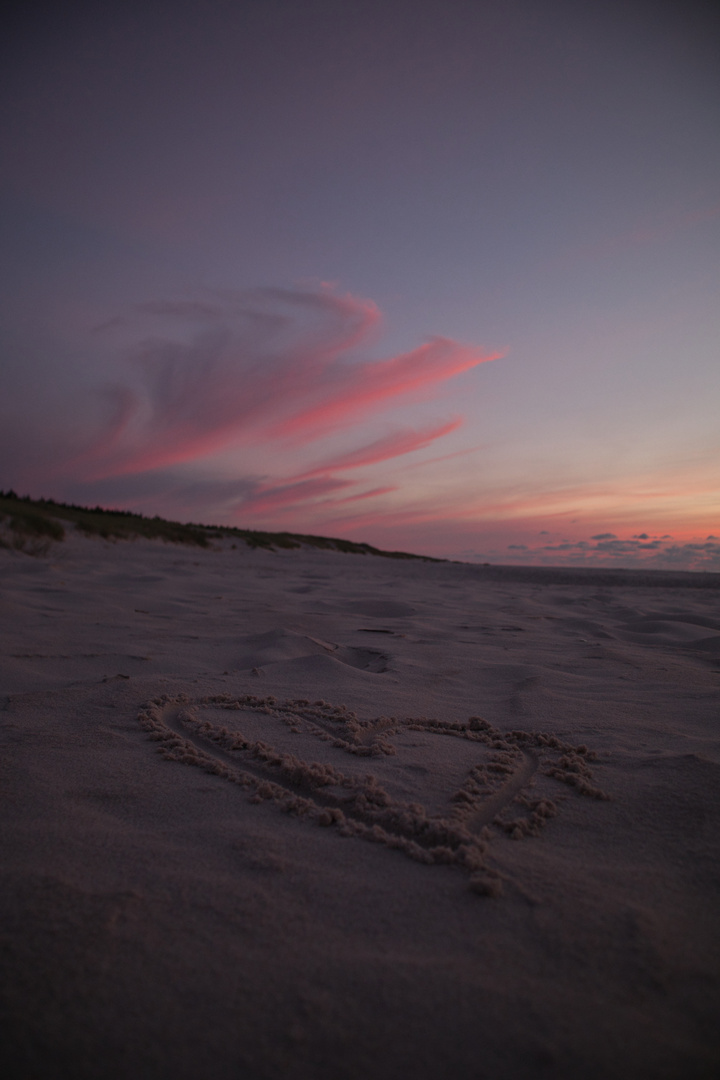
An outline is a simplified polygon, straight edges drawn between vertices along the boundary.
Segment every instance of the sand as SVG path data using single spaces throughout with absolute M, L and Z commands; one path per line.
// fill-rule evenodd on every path
M 393 560 L 315 550 L 271 552 L 230 545 L 209 552 L 144 540 L 112 543 L 71 535 L 42 556 L 0 550 L 2 753 L 0 760 L 2 1008 L 0 1063 L 11 1078 L 218 1078 L 388 1078 L 710 1078 L 720 1069 L 720 857 L 720 580 L 719 576 L 532 570 Z

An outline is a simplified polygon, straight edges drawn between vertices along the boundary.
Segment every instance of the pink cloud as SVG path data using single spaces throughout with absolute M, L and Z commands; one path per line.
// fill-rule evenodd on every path
M 336 505 L 359 501 L 389 493 L 399 490 L 396 486 L 386 486 L 377 488 L 339 499 L 327 500 L 334 505 Z
M 280 421 L 271 429 L 273 434 L 286 437 L 294 436 L 300 441 L 307 441 L 336 428 L 349 420 L 356 420 L 396 397 L 420 392 L 481 364 L 502 357 L 503 353 L 484 353 L 477 349 L 461 345 L 449 339 L 435 338 L 430 342 L 412 351 L 384 361 L 349 365 L 339 375 L 337 387 L 328 386 L 324 399 L 314 404 L 309 404 L 289 417 Z
M 99 332 L 120 338 L 120 374 L 103 394 L 110 397 L 112 416 L 105 421 L 105 435 L 90 439 L 85 451 L 63 462 L 60 472 L 87 480 L 140 473 L 196 460 L 231 446 L 290 438 L 295 442 L 310 442 L 343 425 L 353 424 L 398 401 L 412 397 L 499 355 L 439 337 L 409 352 L 378 361 L 353 359 L 352 351 L 370 340 L 382 317 L 373 302 L 323 289 L 314 291 L 274 289 L 247 294 L 215 293 L 208 300 L 146 304 L 131 317 L 107 323 Z M 460 420 L 428 431 L 388 437 L 329 465 L 333 468 L 353 468 L 411 451 L 454 429 Z
M 322 510 L 349 503 L 354 503 L 397 491 L 397 486 L 384 486 L 339 498 L 320 499 L 312 505 L 313 501 L 326 494 L 351 487 L 352 481 L 326 476 L 311 480 L 287 483 L 260 489 L 248 497 L 235 508 L 235 518 L 247 520 L 252 517 L 275 517 L 300 504 L 305 504 L 302 508 L 305 513 L 314 508 Z M 292 509 L 289 520 L 291 525 L 297 510 Z
M 250 496 L 237 508 L 237 512 L 244 514 L 271 513 L 295 504 L 308 501 L 330 492 L 351 486 L 351 481 L 326 476 L 315 479 L 311 479 L 260 488 Z
M 317 467 L 302 474 L 303 478 L 333 471 L 342 471 L 378 463 L 404 455 L 426 447 L 436 440 L 460 427 L 463 421 L 461 417 L 440 426 L 417 431 L 404 431 L 376 440 L 368 445 L 326 461 Z
M 474 445 L 476 446 L 467 447 L 460 450 L 407 465 L 403 467 L 408 470 L 419 468 L 475 453 L 482 449 L 482 445 Z
M 456 419 L 440 426 L 417 431 L 404 431 L 376 440 L 368 445 L 326 461 L 314 469 L 289 477 L 284 482 L 257 486 L 236 509 L 236 514 L 249 515 L 274 514 L 281 509 L 316 500 L 320 495 L 351 486 L 352 481 L 333 477 L 331 473 L 379 463 L 420 449 L 459 427 L 463 421 Z M 398 490 L 396 486 L 386 486 L 337 499 L 325 499 L 316 506 L 325 508 L 366 499 Z

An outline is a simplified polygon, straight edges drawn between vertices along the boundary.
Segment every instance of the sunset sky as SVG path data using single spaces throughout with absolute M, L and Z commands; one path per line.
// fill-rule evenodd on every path
M 467 561 L 720 569 L 720 24 L 711 4 L 513 0 L 189 0 L 125 3 L 18 6 L 0 58 L 1 131 L 0 487 L 27 494 L 195 521 L 329 535 Z

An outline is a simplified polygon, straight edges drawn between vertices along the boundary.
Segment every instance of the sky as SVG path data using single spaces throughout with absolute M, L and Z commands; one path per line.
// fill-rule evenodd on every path
M 18 5 L 6 28 L 0 64 L 0 489 L 190 521 L 341 537 L 429 555 L 479 562 L 720 570 L 720 19 L 712 4 L 555 0 L 184 0 Z

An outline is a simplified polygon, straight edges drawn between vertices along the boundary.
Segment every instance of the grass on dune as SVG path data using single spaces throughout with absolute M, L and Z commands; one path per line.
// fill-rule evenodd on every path
M 227 526 L 208 526 L 168 521 L 158 516 L 150 517 L 124 511 L 82 507 L 46 499 L 35 500 L 8 492 L 0 492 L 0 527 L 4 526 L 5 536 L 0 535 L 0 546 L 11 547 L 38 555 L 47 551 L 52 541 L 62 541 L 66 534 L 66 524 L 86 535 L 109 540 L 128 540 L 140 537 L 209 548 L 213 540 L 232 539 L 242 541 L 253 548 L 292 549 L 307 546 L 356 554 L 366 554 L 399 559 L 420 559 L 426 561 L 444 561 L 402 552 L 389 552 L 378 549 L 369 544 L 334 538 L 284 532 L 277 533 L 243 529 Z

